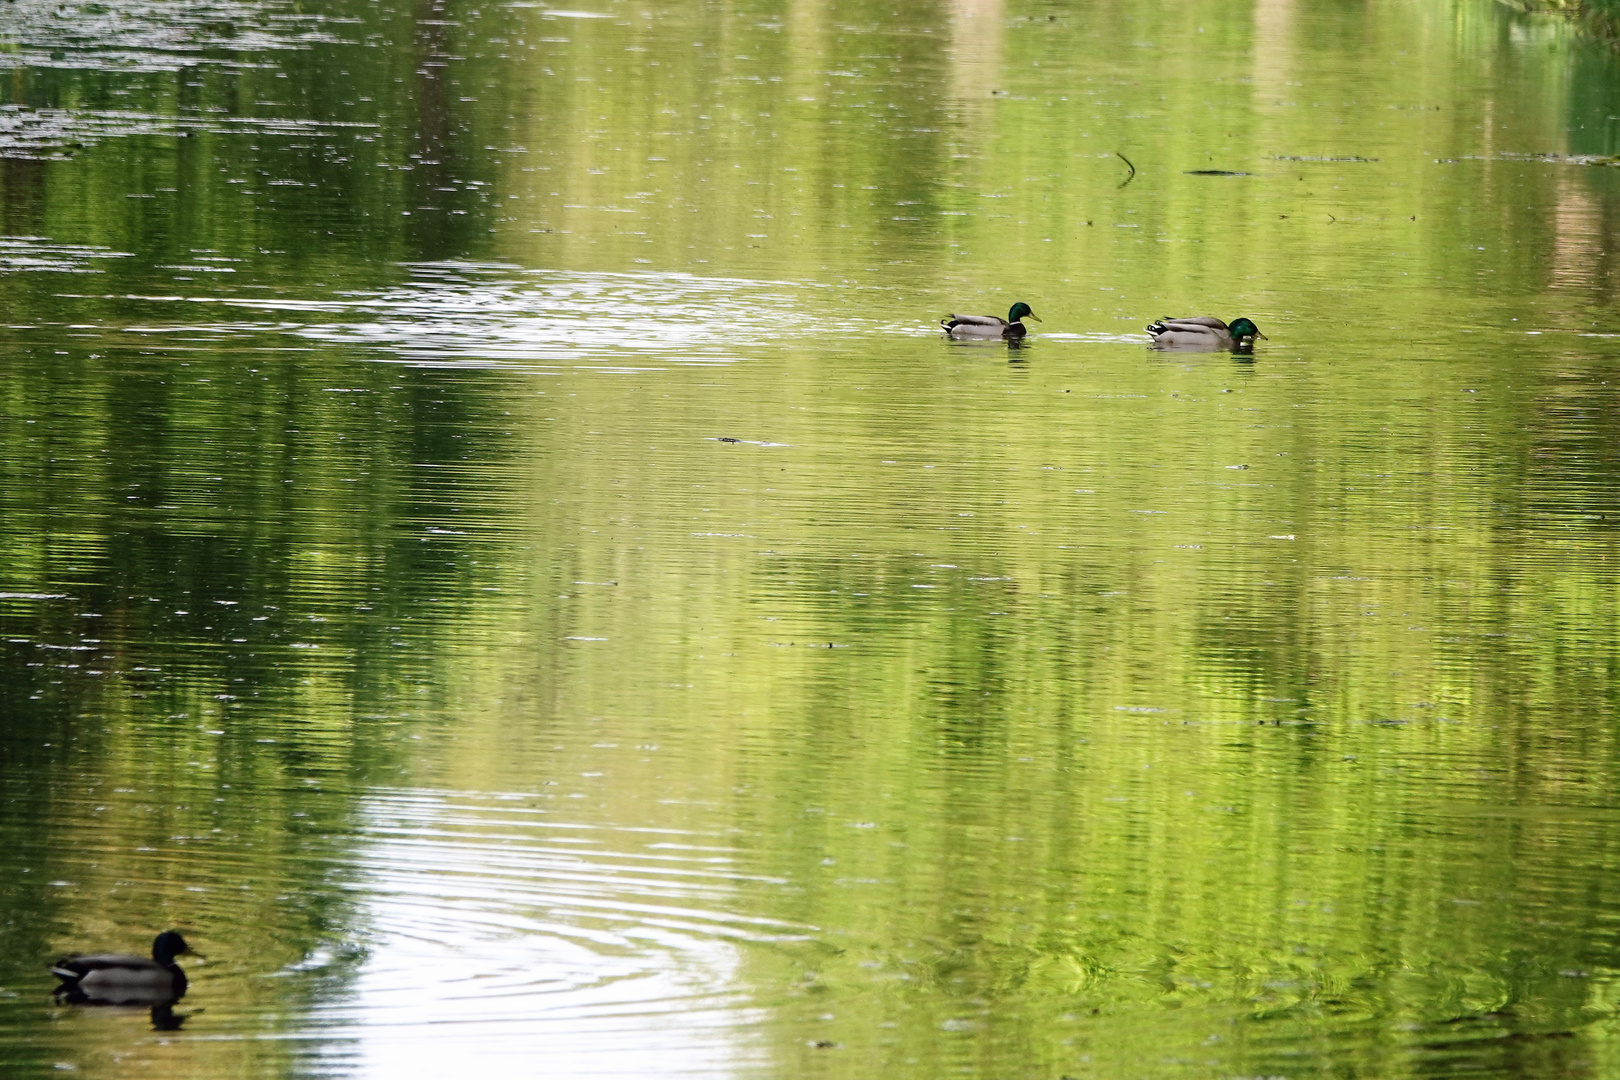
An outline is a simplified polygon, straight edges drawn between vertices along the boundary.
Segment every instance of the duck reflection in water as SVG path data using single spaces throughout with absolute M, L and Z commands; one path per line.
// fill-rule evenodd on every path
M 962 338 L 953 337 L 945 339 L 950 346 L 964 348 L 1005 349 L 1012 361 L 1020 359 L 1019 352 L 1035 347 L 1027 338 L 1017 337 L 1002 339 Z
M 1011 337 L 1003 339 L 965 338 L 950 337 L 945 339 L 950 346 L 973 349 L 979 348 L 1005 351 L 1009 364 L 1021 364 L 1028 359 L 1028 354 L 1035 346 L 1031 341 L 1023 337 Z
M 175 1018 L 170 1007 L 185 994 L 188 984 L 186 976 L 174 959 L 181 954 L 201 955 L 193 951 L 178 932 L 168 929 L 154 939 L 151 958 L 126 954 L 96 954 L 67 957 L 53 964 L 51 970 L 60 981 L 54 992 L 57 1001 L 70 1004 L 151 1006 L 154 1026 L 162 1030 L 176 1030 L 185 1018 Z
M 191 1014 L 178 1014 L 173 1011 L 172 1004 L 152 1005 L 151 1013 L 152 1030 L 163 1032 L 179 1031 Z

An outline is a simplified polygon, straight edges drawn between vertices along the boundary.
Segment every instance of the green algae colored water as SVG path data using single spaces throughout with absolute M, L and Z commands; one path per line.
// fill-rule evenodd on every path
M 1620 174 L 1620 61 L 1566 24 L 1479 0 L 652 2 L 186 3 L 9 2 L 0 18 L 0 1073 L 16 1078 L 823 1077 L 857 1080 L 1620 1076 Z M 205 953 L 166 1031 L 144 1010 L 56 1005 L 46 964 L 69 951 L 140 950 L 171 925 Z M 1161 314 L 1249 315 L 1268 334 L 1251 355 L 1152 353 L 1141 327 Z M 934 322 L 947 312 L 1001 313 L 1022 299 L 1042 318 L 1022 347 L 944 341 Z

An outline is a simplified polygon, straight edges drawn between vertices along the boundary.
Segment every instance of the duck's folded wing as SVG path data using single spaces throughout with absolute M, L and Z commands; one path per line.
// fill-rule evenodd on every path
M 1195 342 L 1201 340 L 1213 342 L 1221 342 L 1229 339 L 1229 333 L 1224 324 L 1219 327 L 1209 325 L 1201 320 L 1175 319 L 1164 319 L 1149 326 L 1146 331 L 1162 342 L 1173 340 L 1184 342 Z
M 1224 331 L 1228 329 L 1228 324 L 1217 318 L 1209 316 L 1200 317 L 1178 317 L 1161 319 L 1160 323 L 1170 329 L 1185 330 L 1194 330 L 1200 328 L 1204 328 Z
M 979 326 L 999 328 L 1007 325 L 1004 319 L 993 316 L 959 315 L 951 313 L 944 321 L 944 325 L 962 325 Z
M 154 967 L 153 962 L 149 958 L 123 954 L 96 954 L 69 957 L 59 960 L 51 966 L 52 972 L 62 979 L 79 979 L 94 971 L 103 970 L 139 970 Z

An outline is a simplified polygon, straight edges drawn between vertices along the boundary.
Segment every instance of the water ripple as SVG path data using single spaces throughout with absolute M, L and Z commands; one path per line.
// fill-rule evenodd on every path
M 367 797 L 362 833 L 367 842 L 354 890 L 365 899 L 370 954 L 348 995 L 321 1008 L 313 1019 L 376 1069 L 425 1074 L 423 1055 L 465 1068 L 470 1060 L 545 1053 L 560 1071 L 627 1075 L 711 1070 L 762 1054 L 741 1032 L 761 1019 L 739 974 L 745 946 L 802 940 L 808 928 L 738 914 L 737 892 L 772 884 L 737 870 L 727 853 L 687 833 L 654 829 L 623 829 L 563 822 L 520 797 L 387 790 Z M 563 1067 L 562 1059 L 576 1057 L 589 1064 Z
M 45 238 L 28 236 L 0 237 L 0 273 L 39 271 L 70 273 L 102 273 L 95 260 L 130 258 L 132 253 L 115 251 L 104 247 L 69 243 L 58 243 Z M 0 119 L 0 130 L 4 120 Z M 4 134 L 0 133 L 0 144 Z
M 76 151 L 105 140 L 143 135 L 178 136 L 192 131 L 228 134 L 255 133 L 286 136 L 313 136 L 350 129 L 375 129 L 378 125 L 362 122 L 316 121 L 267 117 L 169 116 L 135 111 L 32 108 L 12 105 L 0 106 L 0 157 L 21 160 L 69 160 Z
M 236 68 L 255 66 L 236 59 L 241 54 L 296 49 L 341 40 L 326 27 L 354 20 L 303 14 L 286 5 L 231 2 L 227 0 L 192 2 L 153 0 L 139 4 L 61 3 L 56 0 L 14 0 L 6 5 L 0 23 L 0 43 L 12 47 L 0 54 L 0 68 L 59 68 L 125 71 L 177 71 L 199 64 L 225 65 Z
M 803 285 L 783 282 L 701 277 L 681 273 L 567 272 L 465 263 L 436 263 L 411 266 L 413 281 L 398 288 L 322 303 L 320 309 L 350 317 L 308 326 L 300 333 L 316 340 L 366 347 L 387 358 L 419 366 L 534 366 L 586 360 L 622 363 L 727 364 L 739 359 L 739 346 L 754 338 L 813 335 L 818 322 L 802 310 Z M 226 302 L 274 309 L 284 306 L 273 300 L 235 300 Z M 311 305 L 299 302 L 298 309 L 311 312 Z

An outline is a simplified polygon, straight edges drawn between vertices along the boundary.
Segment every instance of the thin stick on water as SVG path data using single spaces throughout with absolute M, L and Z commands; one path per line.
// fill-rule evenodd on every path
M 1138 172 L 1132 162 L 1121 153 L 1117 152 L 1115 153 L 1126 164 L 1130 171 L 1128 176 L 1122 183 L 1117 186 L 1121 189 L 1132 181 Z

